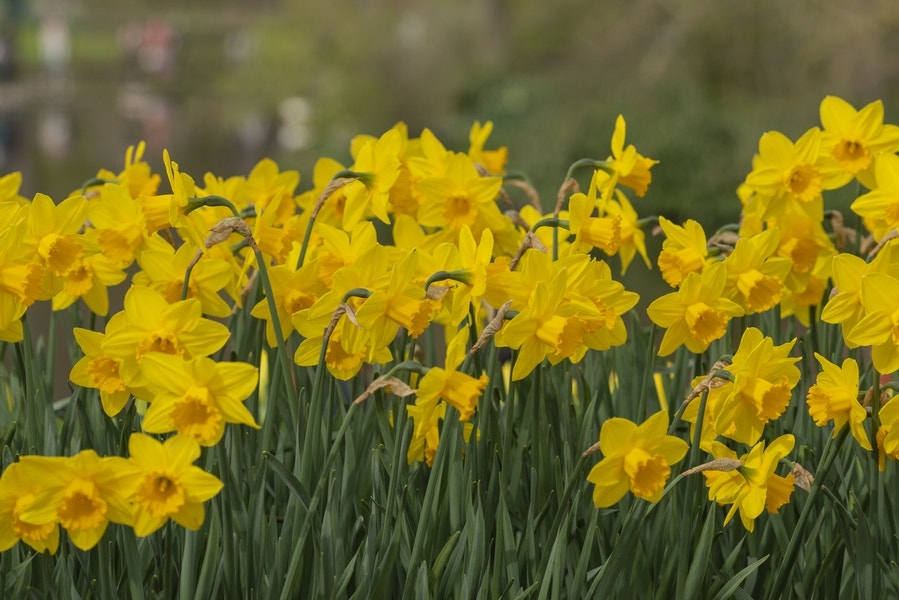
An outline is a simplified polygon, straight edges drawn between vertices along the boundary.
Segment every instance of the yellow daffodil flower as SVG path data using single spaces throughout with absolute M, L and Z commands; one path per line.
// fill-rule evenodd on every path
M 699 272 L 703 270 L 708 253 L 706 236 L 701 224 L 689 218 L 683 226 L 679 226 L 663 217 L 659 217 L 659 224 L 666 236 L 662 244 L 662 249 L 658 258 L 658 263 L 663 279 L 672 287 L 679 287 L 689 273 Z
M 137 387 L 143 385 L 140 372 L 140 362 L 147 353 L 158 352 L 177 355 L 185 359 L 210 355 L 220 349 L 231 335 L 226 325 L 203 318 L 200 301 L 196 299 L 189 299 L 171 304 L 157 291 L 141 286 L 132 286 L 126 293 L 124 300 L 124 310 L 111 318 L 106 329 L 107 337 L 103 344 L 103 351 L 123 360 L 121 372 L 127 385 Z
M 145 250 L 138 259 L 141 270 L 132 277 L 133 284 L 157 290 L 171 304 L 182 300 L 185 275 L 188 267 L 194 259 L 197 251 L 189 244 L 182 244 L 177 251 L 165 243 L 156 249 Z M 200 299 L 202 314 L 225 318 L 231 314 L 231 308 L 219 294 L 231 281 L 233 275 L 231 265 L 224 261 L 202 254 L 193 267 L 188 285 L 187 297 Z
M 822 140 L 822 152 L 828 152 L 839 164 L 846 174 L 845 183 L 854 176 L 869 189 L 874 187 L 874 180 L 872 168 L 875 156 L 882 154 L 891 154 L 899 151 L 899 129 L 896 125 L 884 124 L 884 107 L 881 100 L 875 101 L 858 110 L 841 98 L 834 96 L 826 96 L 820 104 L 820 116 L 823 127 Z
M 685 345 L 691 352 L 698 353 L 703 352 L 711 342 L 724 336 L 729 319 L 743 314 L 743 308 L 723 296 L 727 276 L 726 269 L 722 263 L 711 264 L 701 275 L 692 271 L 687 275 L 678 291 L 662 296 L 651 303 L 647 309 L 647 314 L 654 323 L 666 330 L 660 345 L 658 356 L 667 356 L 673 352 L 681 345 Z
M 370 141 L 364 144 L 357 154 L 352 170 L 363 175 L 364 180 L 357 180 L 345 186 L 344 191 L 346 198 L 342 227 L 346 231 L 350 231 L 370 213 L 384 223 L 390 222 L 387 210 L 390 190 L 399 176 L 400 165 L 399 154 L 401 150 L 402 136 L 396 129 L 390 129 L 376 141 Z
M 733 362 L 727 369 L 734 376 L 734 381 L 716 391 L 727 394 L 717 403 L 715 430 L 721 435 L 748 445 L 754 445 L 761 436 L 765 424 L 781 416 L 789 404 L 793 390 L 800 378 L 800 371 L 795 365 L 800 357 L 789 357 L 796 340 L 777 346 L 758 329 L 751 327 L 744 331 L 739 347 L 733 356 Z
M 748 315 L 763 312 L 775 306 L 781 299 L 784 288 L 784 282 L 791 269 L 790 261 L 781 257 L 773 256 L 777 249 L 780 238 L 780 231 L 774 227 L 752 237 L 739 239 L 732 253 L 723 261 L 728 271 L 726 290 L 727 297 L 741 305 Z
M 670 477 L 672 466 L 682 460 L 688 449 L 687 443 L 676 437 L 667 435 L 668 413 L 663 411 L 655 414 L 639 425 L 623 418 L 611 418 L 603 423 L 599 438 L 599 446 L 604 458 L 592 468 L 586 480 L 594 484 L 593 500 L 596 507 L 602 508 L 614 505 L 629 491 L 639 498 L 654 502 L 660 501 L 666 483 Z
M 899 280 L 884 273 L 869 273 L 862 278 L 862 303 L 866 313 L 856 324 L 848 334 L 847 339 L 854 346 L 872 346 L 872 358 L 875 369 L 879 372 L 885 374 L 899 370 Z
M 877 155 L 874 164 L 874 170 L 876 177 L 876 187 L 869 192 L 857 198 L 850 206 L 851 210 L 865 219 L 865 223 L 870 227 L 875 239 L 881 239 L 891 230 L 899 227 L 899 156 L 888 153 Z
M 775 514 L 783 504 L 788 503 L 793 487 L 794 476 L 790 473 L 785 478 L 774 473 L 779 461 L 792 451 L 795 441 L 793 435 L 787 434 L 777 438 L 766 447 L 764 440 L 755 445 L 748 454 L 742 456 L 738 459 L 742 464 L 732 471 L 703 470 L 709 490 L 708 498 L 722 505 L 732 505 L 724 521 L 725 526 L 738 511 L 742 524 L 747 531 L 753 532 L 755 520 L 766 508 L 769 513 Z M 715 454 L 716 458 L 736 458 L 736 453 L 719 444 Z
M 829 420 L 834 422 L 834 438 L 845 424 L 849 424 L 851 433 L 862 448 L 871 451 L 872 446 L 863 424 L 867 416 L 866 410 L 858 400 L 859 386 L 859 370 L 857 362 L 850 358 L 844 359 L 841 368 L 816 352 L 815 357 L 823 370 L 818 373 L 815 384 L 808 391 L 806 398 L 810 415 L 819 427 L 825 426 Z
M 25 475 L 38 486 L 33 501 L 22 509 L 20 516 L 22 521 L 35 525 L 44 525 L 58 523 L 66 530 L 73 544 L 81 550 L 89 550 L 98 543 L 110 522 L 130 525 L 133 519 L 131 507 L 121 480 L 128 472 L 127 461 L 119 457 L 101 458 L 91 449 L 82 451 L 72 458 L 61 457 L 23 456 L 20 461 Z
M 122 485 L 133 490 L 133 503 L 134 509 L 133 528 L 136 535 L 142 537 L 151 534 L 167 522 L 170 518 L 183 527 L 195 531 L 201 526 L 205 518 L 204 502 L 217 495 L 224 485 L 219 479 L 192 464 L 200 457 L 200 445 L 193 436 L 180 434 L 170 437 L 163 443 L 141 433 L 132 433 L 129 439 L 129 463 L 133 468 L 131 475 Z
M 47 550 L 51 555 L 56 553 L 59 543 L 59 526 L 54 520 L 41 524 L 36 524 L 22 520 L 22 515 L 33 503 L 40 486 L 28 473 L 28 468 L 19 463 L 12 463 L 3 472 L 0 482 L 0 553 L 14 546 L 20 539 L 40 554 Z
M 131 391 L 125 384 L 120 371 L 122 359 L 112 356 L 103 350 L 103 343 L 106 336 L 102 333 L 74 327 L 73 332 L 75 339 L 84 355 L 72 368 L 69 377 L 72 382 L 83 387 L 98 389 L 104 412 L 111 417 L 117 415 L 124 407 L 130 397 Z
M 821 315 L 822 320 L 829 323 L 842 325 L 841 330 L 844 340 L 849 345 L 848 334 L 864 315 L 864 307 L 862 303 L 861 286 L 862 279 L 866 274 L 876 272 L 885 273 L 895 278 L 899 278 L 899 261 L 894 260 L 896 246 L 895 242 L 889 242 L 872 261 L 868 262 L 861 258 L 851 254 L 841 253 L 833 257 L 832 275 L 834 291 L 827 300 Z
M 840 166 L 833 157 L 821 152 L 821 131 L 817 128 L 811 128 L 794 143 L 782 133 L 775 131 L 765 133 L 760 139 L 759 150 L 753 161 L 753 171 L 746 176 L 745 184 L 758 194 L 760 218 L 765 220 L 792 212 L 804 213 L 814 220 L 819 221 L 823 218 L 823 206 L 822 191 L 839 188 L 844 182 Z
M 163 353 L 153 352 L 144 356 L 142 362 L 142 372 L 153 397 L 142 424 L 144 430 L 151 433 L 165 433 L 173 431 L 192 436 L 203 446 L 215 445 L 223 436 L 226 423 L 243 424 L 258 429 L 259 425 L 242 402 L 254 392 L 258 382 L 258 372 L 255 366 L 246 363 L 230 362 L 217 362 L 205 357 L 189 360 Z
M 504 146 L 494 150 L 483 150 L 486 142 L 493 130 L 493 121 L 488 121 L 481 125 L 480 121 L 475 121 L 470 130 L 469 137 L 470 144 L 468 154 L 475 163 L 483 166 L 486 171 L 493 175 L 502 175 L 505 171 L 505 167 L 508 157 L 508 148 Z

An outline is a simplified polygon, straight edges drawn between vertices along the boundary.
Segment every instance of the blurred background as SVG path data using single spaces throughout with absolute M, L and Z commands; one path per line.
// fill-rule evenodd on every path
M 146 139 L 149 164 L 161 171 L 163 147 L 197 180 L 208 170 L 222 176 L 245 174 L 265 155 L 301 173 L 300 189 L 309 189 L 315 158 L 324 155 L 349 163 L 348 141 L 357 133 L 379 134 L 401 119 L 415 137 L 428 126 L 452 149 L 467 151 L 471 122 L 492 120 L 496 126 L 487 147 L 509 146 L 509 168 L 528 173 L 549 211 L 568 164 L 581 157 L 606 158 L 616 115 L 627 118 L 627 139 L 643 154 L 659 160 L 649 194 L 635 205 L 641 215 L 663 214 L 675 220 L 694 217 L 709 229 L 737 219 L 740 208 L 734 191 L 749 170 L 761 133 L 776 128 L 794 139 L 819 121 L 817 108 L 824 95 L 837 94 L 859 107 L 879 97 L 885 101 L 887 121 L 899 123 L 899 3 L 894 0 L 553 0 L 294 0 L 0 0 L 0 174 L 21 170 L 25 197 L 41 190 L 58 201 L 102 168 L 121 169 L 126 147 Z

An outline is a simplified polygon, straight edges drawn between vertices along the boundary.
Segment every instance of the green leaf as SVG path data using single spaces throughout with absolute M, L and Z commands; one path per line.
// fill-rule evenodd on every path
M 686 598 L 697 598 L 701 596 L 703 587 L 708 586 L 705 577 L 712 549 L 714 538 L 714 527 L 716 512 L 716 504 L 712 503 L 709 507 L 703 528 L 700 535 L 698 545 L 693 553 L 691 563 L 683 590 L 679 590 L 679 597 Z M 682 548 L 681 552 L 688 551 Z
M 305 511 L 308 511 L 311 503 L 311 497 L 302 484 L 294 475 L 290 470 L 286 468 L 282 462 L 269 452 L 263 452 L 263 456 L 267 459 L 267 463 L 271 466 L 274 471 L 288 488 L 296 499 L 301 505 Z
M 724 600 L 735 596 L 739 592 L 743 592 L 738 588 L 748 576 L 753 573 L 768 559 L 768 554 L 752 563 L 740 571 L 733 577 L 725 583 L 712 600 Z

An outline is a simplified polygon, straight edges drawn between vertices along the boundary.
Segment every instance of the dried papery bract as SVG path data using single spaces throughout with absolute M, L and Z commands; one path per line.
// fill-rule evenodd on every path
M 345 315 L 350 322 L 357 327 L 361 328 L 356 318 L 354 309 L 348 304 L 344 302 L 340 304 L 334 312 L 324 335 L 324 339 L 328 340 L 339 322 L 341 317 Z
M 509 269 L 510 271 L 514 270 L 517 264 L 526 251 L 533 248 L 545 253 L 550 252 L 547 248 L 533 232 L 527 232 L 523 241 L 518 250 L 509 263 Z
M 807 492 L 810 492 L 812 487 L 814 484 L 814 476 L 799 463 L 794 463 L 791 472 L 795 479 L 795 485 Z
M 871 262 L 887 244 L 890 241 L 899 237 L 899 231 L 896 229 L 892 229 L 873 247 L 867 255 L 866 261 Z M 867 241 L 870 238 L 866 238 Z
M 561 185 L 557 195 L 557 202 L 553 212 L 554 216 L 558 216 L 569 195 L 580 191 L 579 185 L 576 179 L 570 177 Z
M 700 396 L 701 394 L 726 385 L 729 381 L 727 378 L 722 376 L 721 371 L 725 371 L 730 364 L 728 360 L 719 359 L 712 367 L 707 375 L 697 384 L 683 401 L 683 405 L 687 405 L 694 399 Z
M 540 213 L 542 213 L 542 208 L 537 191 L 529 182 L 518 179 L 506 179 L 503 184 L 517 188 L 523 191 L 531 205 Z
M 346 185 L 357 180 L 355 177 L 337 177 L 331 180 L 331 181 L 319 197 L 310 213 L 310 219 L 314 220 L 327 200 L 337 191 Z
M 839 252 L 844 252 L 848 243 L 854 242 L 857 238 L 857 233 L 855 229 L 845 226 L 844 218 L 841 212 L 837 210 L 829 210 L 825 212 L 825 218 L 829 218 L 834 235 L 834 244 Z M 878 245 L 878 250 L 890 237 L 889 233 Z M 895 229 L 890 232 L 895 237 Z
M 503 213 L 514 225 L 519 226 L 526 230 L 530 228 L 530 225 L 523 218 L 518 211 L 514 210 L 508 210 Z
M 494 316 L 485 326 L 480 337 L 472 346 L 467 353 L 472 356 L 478 352 L 500 329 L 504 322 L 506 313 L 508 312 L 512 304 L 511 299 L 502 305 L 496 312 Z
M 682 473 L 682 475 L 687 476 L 706 471 L 711 471 L 728 472 L 736 470 L 744 464 L 742 461 L 730 458 L 719 458 L 702 464 L 687 470 Z
M 393 376 L 387 377 L 382 376 L 372 381 L 363 393 L 353 401 L 356 405 L 365 401 L 375 392 L 380 389 L 390 387 L 390 393 L 400 397 L 406 397 L 415 394 L 415 390 L 406 383 L 399 379 Z

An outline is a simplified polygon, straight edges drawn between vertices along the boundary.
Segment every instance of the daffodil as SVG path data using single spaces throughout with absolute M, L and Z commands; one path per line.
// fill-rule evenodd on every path
M 595 196 L 578 192 L 572 195 L 569 201 L 569 228 L 575 235 L 575 239 L 571 246 L 573 252 L 583 252 L 598 248 L 602 250 L 608 255 L 614 255 L 618 250 L 621 240 L 621 216 L 609 217 L 592 217 L 596 205 Z
M 58 523 L 65 529 L 74 545 L 82 550 L 89 550 L 98 543 L 110 522 L 130 525 L 132 521 L 132 510 L 121 480 L 127 473 L 127 461 L 119 457 L 101 458 L 91 449 L 82 451 L 70 458 L 61 457 L 23 456 L 20 461 L 24 475 L 32 480 L 37 486 L 33 501 L 21 510 L 20 520 L 35 525 L 44 525 Z
M 117 285 L 126 279 L 127 275 L 125 271 L 120 268 L 103 254 L 90 254 L 82 257 L 78 262 L 66 275 L 61 290 L 52 298 L 52 308 L 56 311 L 65 309 L 81 298 L 92 312 L 100 316 L 107 316 L 109 309 L 109 295 L 108 288 Z
M 733 376 L 734 380 L 718 392 L 726 390 L 726 396 L 717 403 L 715 430 L 721 435 L 748 445 L 754 444 L 761 436 L 765 424 L 781 416 L 788 406 L 794 388 L 800 379 L 800 371 L 794 364 L 801 359 L 788 356 L 795 344 L 796 340 L 777 346 L 757 328 L 751 327 L 744 331 L 739 347 L 733 356 L 733 362 L 727 369 Z
M 87 212 L 87 202 L 81 195 L 70 197 L 56 205 L 51 198 L 43 194 L 36 194 L 28 209 L 28 232 L 23 241 L 26 247 L 34 250 L 38 259 L 44 266 L 45 279 L 40 299 L 51 299 L 62 287 L 66 276 L 74 269 L 85 254 L 85 238 L 77 232 L 83 227 Z
M 10 205 L 21 206 L 27 203 L 27 199 L 19 194 L 22 181 L 22 173 L 17 171 L 0 176 L 0 204 L 4 204 L 9 203 Z
M 339 379 L 346 380 L 355 376 L 364 363 L 381 363 L 389 361 L 392 355 L 389 349 L 372 343 L 370 331 L 363 329 L 355 320 L 354 314 L 364 300 L 355 295 L 347 296 L 353 289 L 378 290 L 390 276 L 388 251 L 373 239 L 365 260 L 357 260 L 350 266 L 340 268 L 334 273 L 330 291 L 321 296 L 311 307 L 297 311 L 291 318 L 293 325 L 304 339 L 297 348 L 294 357 L 295 363 L 304 367 L 318 364 L 324 338 L 324 333 L 339 309 L 344 311 L 339 316 L 325 348 L 325 363 L 330 373 Z M 341 309 L 341 303 L 353 314 L 348 318 L 346 310 Z
M 834 438 L 845 424 L 849 424 L 851 433 L 862 448 L 871 451 L 872 447 L 863 424 L 868 415 L 858 399 L 859 387 L 859 370 L 857 362 L 851 358 L 845 359 L 840 367 L 819 354 L 815 353 L 816 358 L 823 369 L 817 376 L 815 384 L 808 391 L 806 399 L 810 414 L 817 425 L 822 428 L 829 420 L 834 422 Z
M 645 240 L 645 234 L 641 227 L 637 213 L 628 199 L 620 190 L 616 190 L 615 198 L 607 201 L 604 206 L 605 214 L 614 219 L 620 217 L 619 226 L 620 226 L 618 254 L 621 262 L 621 275 L 624 275 L 636 255 L 641 256 L 647 268 L 652 269 L 651 261 L 648 256 Z
M 321 157 L 316 162 L 313 168 L 313 188 L 300 194 L 296 199 L 297 205 L 303 209 L 303 218 L 308 219 L 311 212 L 322 195 L 328 188 L 336 174 L 347 168 L 333 158 Z M 323 224 L 342 229 L 344 215 L 346 204 L 345 188 L 341 187 L 330 193 L 320 208 L 315 220 L 316 226 Z M 302 229 L 305 229 L 305 221 Z
M 142 160 L 147 146 L 144 141 L 140 141 L 136 146 L 129 146 L 126 150 L 123 170 L 117 173 L 102 169 L 97 173 L 97 179 L 103 180 L 108 184 L 122 185 L 132 199 L 155 195 L 160 182 L 160 175 L 153 173 L 148 163 Z M 165 207 L 168 209 L 168 202 Z
M 84 355 L 72 368 L 69 377 L 72 382 L 83 387 L 97 389 L 99 393 L 104 412 L 111 417 L 115 416 L 122 410 L 129 399 L 131 392 L 122 379 L 120 370 L 123 360 L 106 353 L 103 349 L 105 334 L 80 328 L 74 328 L 73 332 L 75 339 Z
M 21 317 L 25 314 L 27 307 L 15 297 L 5 293 L 0 293 L 0 341 L 13 343 L 21 341 L 24 336 L 24 332 Z
M 236 205 L 242 208 L 250 206 L 255 207 L 257 216 L 266 210 L 276 197 L 283 196 L 287 201 L 282 202 L 276 212 L 275 223 L 282 224 L 296 212 L 296 206 L 292 200 L 294 192 L 300 181 L 300 172 L 293 170 L 280 171 L 276 162 L 269 158 L 264 158 L 256 164 L 246 178 L 242 180 L 236 189 L 234 200 Z
M 452 154 L 447 159 L 446 172 L 443 176 L 422 178 L 417 184 L 424 197 L 418 216 L 420 224 L 427 227 L 444 227 L 455 237 L 462 225 L 467 225 L 477 237 L 486 228 L 501 230 L 507 227 L 507 223 L 496 204 L 495 200 L 502 185 L 502 179 L 498 177 L 484 177 L 479 174 L 471 158 L 463 154 Z
M 877 156 L 874 163 L 874 170 L 876 178 L 876 187 L 869 192 L 857 198 L 850 206 L 852 211 L 864 218 L 866 222 L 873 225 L 872 232 L 876 239 L 881 239 L 889 231 L 899 227 L 899 156 L 889 153 L 884 153 Z
M 763 312 L 775 306 L 781 300 L 786 278 L 791 269 L 790 261 L 781 257 L 774 256 L 780 239 L 780 231 L 774 227 L 752 237 L 739 239 L 733 251 L 724 261 L 728 274 L 726 290 L 728 297 L 742 306 L 748 315 Z
M 132 277 L 133 284 L 148 287 L 157 291 L 171 304 L 182 300 L 185 276 L 188 268 L 195 259 L 197 250 L 189 244 L 183 244 L 176 250 L 166 243 L 144 251 L 138 259 L 141 270 Z M 203 314 L 219 317 L 228 317 L 231 313 L 231 308 L 222 298 L 219 293 L 230 283 L 233 275 L 231 265 L 224 261 L 202 254 L 195 263 L 191 272 L 186 297 L 199 299 Z
M 791 212 L 801 212 L 818 221 L 823 218 L 823 204 L 822 191 L 839 188 L 844 182 L 840 166 L 833 157 L 821 152 L 821 131 L 817 128 L 811 128 L 794 143 L 782 133 L 775 131 L 765 133 L 759 141 L 759 152 L 753 160 L 753 171 L 746 177 L 745 184 L 759 195 L 760 218 L 764 220 Z
M 862 278 L 862 302 L 865 314 L 850 331 L 847 337 L 848 342 L 854 346 L 872 346 L 872 357 L 874 366 L 878 372 L 885 374 L 899 370 L 899 280 L 883 273 L 869 273 Z
M 689 218 L 682 226 L 677 225 L 663 217 L 659 217 L 659 224 L 666 236 L 665 240 L 658 258 L 658 263 L 663 279 L 672 287 L 679 287 L 689 273 L 699 272 L 703 270 L 708 253 L 706 236 L 701 224 Z
M 704 351 L 711 342 L 723 336 L 730 318 L 744 314 L 742 307 L 723 296 L 727 276 L 726 269 L 722 263 L 716 263 L 709 266 L 701 275 L 694 272 L 689 273 L 682 283 L 679 290 L 663 296 L 652 302 L 647 309 L 647 314 L 654 323 L 666 330 L 660 345 L 659 356 L 668 356 L 681 345 L 685 345 L 692 352 L 699 353 Z
M 140 202 L 130 197 L 126 189 L 120 185 L 108 184 L 99 188 L 99 196 L 91 200 L 88 207 L 88 217 L 96 233 L 96 241 L 102 253 L 116 266 L 125 269 L 131 265 L 139 252 L 148 246 L 150 237 Z
M 28 208 L 16 206 L 8 216 L 8 220 L 0 225 L 0 293 L 11 295 L 24 306 L 30 306 L 40 295 L 45 268 L 35 259 L 33 250 L 31 251 L 25 246 L 24 241 L 28 224 L 27 218 Z
M 638 197 L 644 196 L 652 180 L 651 169 L 659 161 L 642 156 L 632 144 L 625 147 L 626 129 L 626 122 L 622 115 L 618 115 L 611 141 L 611 149 L 612 155 L 606 160 L 614 171 L 613 176 L 605 183 L 601 193 L 604 200 L 611 197 L 616 185 L 621 185 L 633 189 Z
M 627 330 L 622 317 L 638 303 L 639 294 L 626 290 L 622 284 L 612 279 L 611 270 L 605 262 L 585 258 L 581 260 L 565 260 L 565 265 L 569 273 L 568 286 L 568 294 L 591 302 L 596 310 L 595 316 L 591 317 L 585 311 L 582 316 L 584 323 L 583 344 L 588 348 L 600 351 L 624 344 L 627 338 Z
M 834 256 L 837 252 L 833 242 L 826 233 L 820 221 L 816 221 L 802 213 L 785 213 L 779 217 L 768 221 L 770 227 L 780 229 L 780 240 L 776 255 L 790 260 L 791 268 L 785 280 L 786 286 L 780 302 L 782 317 L 795 316 L 799 322 L 806 326 L 810 325 L 810 311 L 821 304 L 831 272 Z
M 567 271 L 562 269 L 548 282 L 538 282 L 535 287 L 531 303 L 503 326 L 493 339 L 498 346 L 510 347 L 518 350 L 512 373 L 512 380 L 517 381 L 528 375 L 544 358 L 548 358 L 553 365 L 568 357 L 575 360 L 578 353 L 582 355 L 585 320 L 598 317 L 599 313 L 594 306 L 584 302 L 576 304 L 564 300 L 567 283 Z
M 143 286 L 132 286 L 125 294 L 123 311 L 113 316 L 107 325 L 103 350 L 113 356 L 123 359 L 121 373 L 127 385 L 137 387 L 143 384 L 140 378 L 140 364 L 143 357 L 151 351 L 177 355 L 185 359 L 209 355 L 219 350 L 225 343 L 230 335 L 228 328 L 223 324 L 203 318 L 200 301 L 194 298 L 169 304 L 159 292 Z
M 192 436 L 203 446 L 215 445 L 224 434 L 225 423 L 242 424 L 259 429 L 258 424 L 243 403 L 255 390 L 258 382 L 258 371 L 253 365 L 237 362 L 217 362 L 205 357 L 184 360 L 180 357 L 159 353 L 151 353 L 144 356 L 142 362 L 142 372 L 153 395 L 152 400 L 142 423 L 144 430 L 151 433 L 165 433 L 173 431 Z
M 477 406 L 478 400 L 489 381 L 487 376 L 474 377 L 457 370 L 463 361 L 466 354 L 466 344 L 468 333 L 464 328 L 453 337 L 448 345 L 444 367 L 431 367 L 420 379 L 417 390 L 417 403 L 424 404 L 434 400 L 438 397 L 455 408 L 459 413 L 459 421 L 468 421 Z
M 487 228 L 482 232 L 480 242 L 476 241 L 471 231 L 466 225 L 459 230 L 458 244 L 446 243 L 439 245 L 435 250 L 430 264 L 435 264 L 438 270 L 453 274 L 452 283 L 442 301 L 443 306 L 449 306 L 449 324 L 458 326 L 469 314 L 470 309 L 479 310 L 487 285 L 487 269 L 491 262 L 494 243 L 492 232 Z M 432 280 L 436 283 L 449 280 Z M 420 264 L 426 261 L 419 259 Z M 435 316 L 434 320 L 440 320 Z
M 599 448 L 604 458 L 592 468 L 586 480 L 594 484 L 593 500 L 596 507 L 602 508 L 614 505 L 630 490 L 635 496 L 653 502 L 658 502 L 661 498 L 665 485 L 670 477 L 672 466 L 682 460 L 688 449 L 687 443 L 674 436 L 667 435 L 668 413 L 663 411 L 655 414 L 639 425 L 623 418 L 611 418 L 603 423 L 599 438 Z
M 833 290 L 822 311 L 821 318 L 824 322 L 842 325 L 841 330 L 844 340 L 848 342 L 848 334 L 864 315 L 864 307 L 862 303 L 862 279 L 866 274 L 876 272 L 885 273 L 895 278 L 899 276 L 899 262 L 894 261 L 892 257 L 897 247 L 894 242 L 889 242 L 872 261 L 868 262 L 861 258 L 851 254 L 843 253 L 834 256 L 832 270 Z
M 483 166 L 486 171 L 493 175 L 502 175 L 505 171 L 505 165 L 508 158 L 508 149 L 504 146 L 494 150 L 484 150 L 486 142 L 493 130 L 493 121 L 488 121 L 481 125 L 480 121 L 476 121 L 470 129 L 469 138 L 470 145 L 468 154 L 476 164 Z
M 357 320 L 361 326 L 370 332 L 374 347 L 386 346 L 394 339 L 401 326 L 413 337 L 418 338 L 430 324 L 435 308 L 435 303 L 426 297 L 425 291 L 420 284 L 416 285 L 413 280 L 417 273 L 417 253 L 411 250 L 391 271 L 390 278 L 386 285 L 372 291 L 371 295 L 366 298 L 356 313 Z
M 447 403 L 437 402 L 438 398 L 432 395 L 422 398 L 416 398 L 415 403 L 406 406 L 407 413 L 414 423 L 413 432 L 407 452 L 407 462 L 411 464 L 417 461 L 424 461 L 428 467 L 432 466 L 439 442 L 440 431 L 439 424 L 445 417 Z
M 820 116 L 823 127 L 822 140 L 822 151 L 827 152 L 837 161 L 846 174 L 846 182 L 854 176 L 869 189 L 875 187 L 872 169 L 875 157 L 881 154 L 891 154 L 899 151 L 899 126 L 884 123 L 884 108 L 881 100 L 875 101 L 858 110 L 841 98 L 834 96 L 826 96 L 820 104 Z
M 880 471 L 885 471 L 885 459 L 899 460 L 899 403 L 894 396 L 885 402 L 881 408 L 879 414 L 881 425 L 876 434 L 876 442 L 879 450 L 877 454 L 878 460 L 878 467 Z
M 288 264 L 272 266 L 268 271 L 276 306 L 282 337 L 286 339 L 292 327 L 291 316 L 301 310 L 309 308 L 328 290 L 318 276 L 319 266 L 316 260 L 312 260 L 296 271 Z M 263 298 L 251 309 L 251 316 L 266 321 L 266 341 L 272 348 L 277 344 L 268 298 Z
M 224 485 L 219 479 L 192 464 L 200 457 L 200 445 L 193 436 L 177 434 L 169 438 L 163 443 L 141 433 L 132 433 L 129 439 L 129 462 L 135 469 L 123 486 L 133 488 L 133 503 L 134 509 L 133 528 L 136 535 L 141 537 L 146 536 L 157 530 L 170 519 L 190 530 L 197 531 L 205 519 L 204 502 L 217 495 Z
M 782 505 L 788 502 L 792 492 L 794 478 L 792 474 L 783 477 L 774 473 L 779 461 L 792 451 L 795 441 L 793 435 L 787 434 L 777 438 L 766 447 L 764 440 L 754 446 L 749 453 L 737 459 L 736 454 L 722 445 L 717 445 L 716 458 L 731 458 L 739 462 L 735 469 L 726 471 L 714 470 L 703 471 L 709 491 L 709 500 L 713 500 L 722 505 L 730 504 L 731 507 L 724 521 L 725 526 L 738 512 L 745 529 L 751 533 L 754 529 L 755 521 L 766 508 L 769 513 L 776 513 Z
M 344 189 L 346 199 L 342 227 L 346 231 L 350 231 L 370 213 L 383 222 L 390 222 L 387 210 L 390 190 L 399 176 L 400 163 L 399 156 L 402 140 L 401 134 L 394 128 L 384 133 L 378 140 L 365 143 L 356 156 L 356 161 L 350 170 L 362 174 L 362 178 L 347 185 Z
M 40 490 L 39 484 L 28 474 L 28 469 L 20 463 L 12 463 L 3 472 L 0 482 L 0 553 L 14 546 L 20 539 L 36 551 L 42 554 L 45 550 L 55 555 L 59 544 L 59 526 L 54 520 L 39 525 L 22 520 L 22 513 L 28 509 L 34 501 L 36 493 Z
M 334 274 L 338 269 L 354 265 L 360 258 L 370 256 L 378 244 L 376 230 L 371 222 L 365 221 L 356 225 L 349 234 L 339 229 L 324 224 L 316 228 L 322 241 L 314 254 L 319 264 L 318 276 L 327 287 L 331 288 Z

